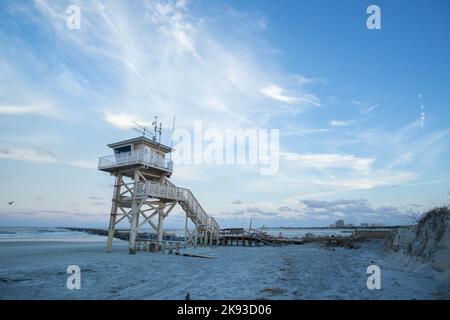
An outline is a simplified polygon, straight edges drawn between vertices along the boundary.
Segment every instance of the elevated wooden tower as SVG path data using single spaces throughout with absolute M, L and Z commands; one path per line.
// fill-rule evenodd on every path
M 109 173 L 115 176 L 115 180 L 109 226 L 107 249 L 109 253 L 112 249 L 112 243 L 116 225 L 124 219 L 128 219 L 130 226 L 129 253 L 136 253 L 136 239 L 139 230 L 143 225 L 148 223 L 157 233 L 160 244 L 163 240 L 163 226 L 164 220 L 178 203 L 186 213 L 185 232 L 185 246 L 202 244 L 207 245 L 218 244 L 219 226 L 214 218 L 207 215 L 205 211 L 189 189 L 179 188 L 169 181 L 173 171 L 173 162 L 165 157 L 171 152 L 171 148 L 145 136 L 145 130 L 144 135 L 139 137 L 110 144 L 107 146 L 114 150 L 114 154 L 109 156 L 101 157 L 98 164 L 98 169 Z M 194 223 L 194 230 L 189 230 L 188 225 L 189 219 Z

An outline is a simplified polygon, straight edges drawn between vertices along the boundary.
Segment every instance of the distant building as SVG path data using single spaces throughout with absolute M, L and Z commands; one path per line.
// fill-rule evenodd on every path
M 345 225 L 344 220 L 340 219 L 341 220 L 337 220 L 335 224 L 335 227 L 339 228 L 344 227 L 345 227 Z
M 361 223 L 361 227 L 365 228 L 369 226 L 369 224 L 367 223 Z

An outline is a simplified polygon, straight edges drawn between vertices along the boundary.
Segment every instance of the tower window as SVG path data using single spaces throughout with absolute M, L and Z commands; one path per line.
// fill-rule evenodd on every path
M 129 146 L 125 146 L 117 148 L 114 149 L 115 154 L 124 153 L 131 152 L 131 145 L 127 145 Z

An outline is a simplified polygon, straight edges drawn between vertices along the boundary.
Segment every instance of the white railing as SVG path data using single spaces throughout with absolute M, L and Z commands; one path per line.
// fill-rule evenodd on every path
M 130 165 L 139 164 L 160 168 L 170 171 L 174 170 L 173 169 L 173 162 L 167 159 L 162 155 L 156 152 L 146 152 L 140 150 L 136 151 L 123 153 L 119 153 L 114 155 L 106 156 L 99 158 L 98 169 L 106 169 Z
M 149 196 L 175 200 L 185 203 L 188 209 L 188 215 L 193 219 L 197 220 L 198 222 L 214 232 L 218 232 L 220 228 L 218 224 L 214 218 L 208 216 L 193 194 L 189 189 L 181 188 L 177 187 L 167 180 L 165 180 L 165 184 L 154 181 L 150 181 L 138 183 L 137 188 L 137 196 Z

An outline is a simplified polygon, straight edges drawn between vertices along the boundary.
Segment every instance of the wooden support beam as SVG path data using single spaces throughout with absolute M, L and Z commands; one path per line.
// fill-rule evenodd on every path
M 135 253 L 135 241 L 137 236 L 139 225 L 139 218 L 140 214 L 139 209 L 140 209 L 139 204 L 136 197 L 136 193 L 133 193 L 133 197 L 131 215 L 131 224 L 129 240 L 129 253 L 131 254 Z M 136 187 L 139 182 L 140 175 L 139 177 L 139 171 L 137 170 L 135 171 L 134 182 L 134 190 L 138 190 L 137 189 Z
M 161 203 L 158 209 L 158 242 L 161 243 L 163 239 L 163 224 L 165 216 L 164 213 L 165 203 Z
M 126 212 L 120 205 L 119 208 L 123 213 L 123 216 L 118 220 L 115 222 L 115 226 L 116 225 L 126 217 L 128 217 L 130 221 L 131 219 L 131 215 L 130 217 L 131 210 L 128 212 Z
M 122 179 L 122 175 L 119 173 L 116 177 L 113 194 L 112 204 L 111 209 L 109 226 L 108 231 L 107 250 L 106 248 L 107 253 L 112 251 L 112 245 L 115 229 L 117 214 L 118 204 L 120 192 L 121 183 Z

